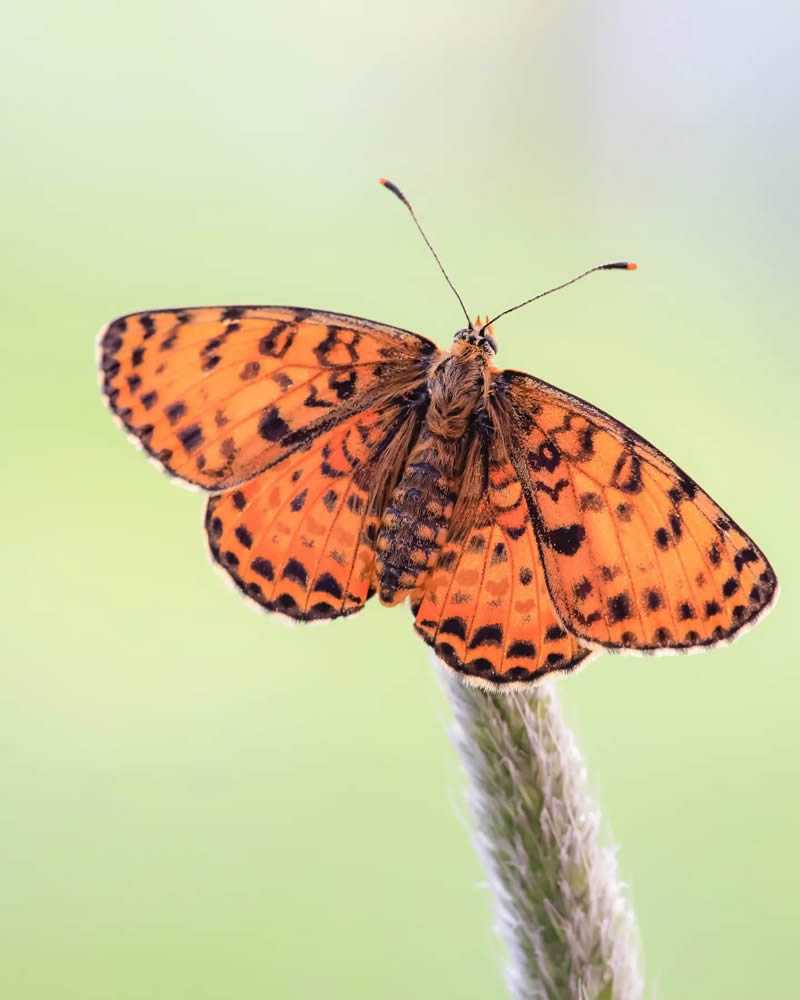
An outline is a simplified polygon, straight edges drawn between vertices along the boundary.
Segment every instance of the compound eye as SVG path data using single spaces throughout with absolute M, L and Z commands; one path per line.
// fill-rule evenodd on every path
M 484 336 L 486 342 L 494 354 L 498 353 L 497 352 L 497 344 L 493 336 L 485 332 Z

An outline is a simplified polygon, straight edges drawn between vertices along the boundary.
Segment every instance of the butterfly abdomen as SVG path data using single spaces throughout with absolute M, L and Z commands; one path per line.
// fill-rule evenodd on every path
M 376 544 L 376 567 L 380 600 L 388 605 L 397 603 L 418 586 L 436 562 L 440 550 L 447 538 L 449 524 L 457 494 L 453 457 L 445 444 L 425 429 L 409 455 L 402 478 L 393 492 L 383 516 Z

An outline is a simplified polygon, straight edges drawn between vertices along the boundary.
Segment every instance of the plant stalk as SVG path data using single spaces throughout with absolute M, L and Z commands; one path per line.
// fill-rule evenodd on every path
M 618 877 L 614 848 L 599 843 L 600 812 L 587 795 L 585 766 L 576 741 L 563 722 L 552 680 L 524 692 L 492 692 L 468 686 L 448 671 L 443 682 L 454 712 L 453 738 L 469 778 L 468 796 L 477 828 L 474 841 L 487 868 L 496 902 L 497 928 L 511 953 L 506 979 L 513 998 L 525 1000 L 639 1000 L 643 991 L 636 922 Z

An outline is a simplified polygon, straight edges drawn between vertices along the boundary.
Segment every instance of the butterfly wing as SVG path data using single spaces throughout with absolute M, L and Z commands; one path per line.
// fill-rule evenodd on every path
M 212 558 L 244 593 L 264 609 L 304 621 L 341 617 L 359 611 L 373 591 L 374 549 L 380 515 L 388 495 L 398 480 L 406 454 L 423 415 L 401 402 L 352 415 L 305 448 L 233 490 L 208 498 L 205 528 Z
M 548 674 L 569 672 L 593 654 L 562 627 L 548 592 L 544 572 L 520 483 L 499 433 L 490 440 L 477 440 L 469 457 L 448 540 L 424 588 L 415 601 L 415 629 L 443 662 L 469 682 L 484 687 L 521 687 L 536 682 Z
M 521 483 L 536 534 L 552 601 L 564 626 L 584 644 L 608 649 L 623 648 L 644 652 L 683 650 L 731 640 L 769 608 L 777 596 L 777 578 L 762 551 L 699 486 L 647 441 L 599 409 L 527 374 L 507 370 L 496 375 L 491 390 L 495 420 L 508 429 L 506 440 L 512 462 Z
M 98 344 L 102 386 L 107 403 L 126 431 L 167 471 L 190 484 L 218 492 L 244 482 L 298 450 L 349 417 L 387 400 L 413 394 L 423 383 L 430 363 L 440 353 L 434 344 L 414 333 L 350 316 L 290 307 L 236 306 L 153 311 L 120 317 L 99 333 Z

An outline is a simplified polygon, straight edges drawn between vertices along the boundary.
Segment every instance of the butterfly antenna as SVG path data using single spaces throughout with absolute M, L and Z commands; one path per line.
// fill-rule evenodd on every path
M 613 262 L 594 267 L 561 284 L 553 287 L 526 300 L 515 306 L 505 310 L 496 316 L 483 327 L 490 326 L 500 318 L 529 304 L 543 297 L 575 283 L 585 277 L 597 271 L 617 269 L 632 270 L 636 270 L 638 265 L 632 262 Z
M 380 183 L 390 191 L 405 205 L 424 240 L 434 257 L 441 271 L 450 287 L 458 300 L 466 318 L 468 326 L 471 327 L 472 323 L 468 312 L 461 297 L 449 277 L 442 263 L 419 222 L 411 204 L 405 196 L 395 184 L 386 178 L 381 178 Z

